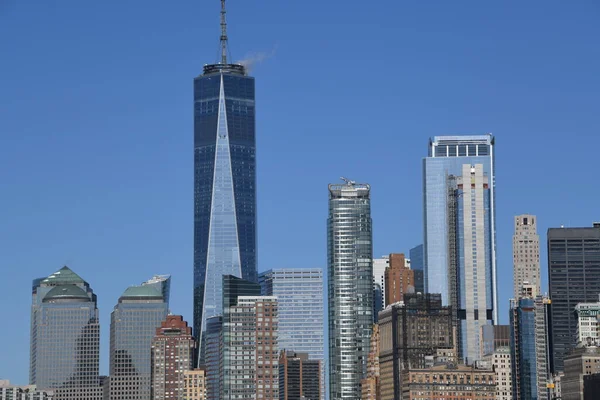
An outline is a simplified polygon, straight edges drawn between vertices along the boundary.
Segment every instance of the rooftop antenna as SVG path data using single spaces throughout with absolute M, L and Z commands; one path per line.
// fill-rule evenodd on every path
M 225 0 L 221 0 L 221 23 L 220 21 L 221 29 L 220 43 L 221 47 L 221 64 L 227 64 L 227 42 L 228 44 L 227 30 L 226 15 Z
M 355 185 L 356 183 L 355 181 L 349 180 L 350 179 L 343 177 L 341 177 L 339 178 L 347 184 L 350 185 Z

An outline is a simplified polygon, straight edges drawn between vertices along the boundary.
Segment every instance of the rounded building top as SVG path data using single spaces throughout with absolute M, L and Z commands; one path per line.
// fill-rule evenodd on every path
M 87 293 L 81 288 L 77 286 L 73 285 L 60 285 L 62 286 L 57 286 L 50 290 L 44 297 L 43 302 L 58 300 L 84 300 L 88 301 L 90 300 Z

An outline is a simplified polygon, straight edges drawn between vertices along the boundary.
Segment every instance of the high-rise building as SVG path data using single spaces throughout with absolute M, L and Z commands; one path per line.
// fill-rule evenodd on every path
M 110 400 L 130 399 L 135 400 L 151 400 L 151 373 L 152 369 L 151 354 L 152 342 L 157 330 L 168 315 L 168 304 L 164 300 L 162 292 L 156 287 L 151 285 L 130 286 L 120 297 L 111 314 L 110 341 Z
M 207 318 L 222 314 L 222 275 L 233 275 L 251 281 L 257 282 L 256 193 L 255 89 L 255 78 L 248 76 L 244 65 L 231 63 L 227 58 L 227 37 L 224 4 L 222 0 L 221 23 L 221 58 L 219 63 L 204 66 L 203 74 L 194 79 L 194 335 L 201 339 L 201 333 L 205 328 Z M 201 357 L 202 361 L 202 343 L 200 342 Z
M 600 316 L 600 302 L 596 302 L 592 303 L 580 303 L 575 307 L 575 311 L 577 319 L 576 343 L 587 345 L 596 345 L 600 344 L 599 341 L 600 326 L 599 322 Z
M 583 378 L 583 387 L 584 385 L 583 394 L 583 400 L 595 400 L 600 398 L 600 372 L 595 374 L 585 375 Z
M 423 160 L 424 255 L 425 293 L 441 293 L 443 304 L 451 305 L 466 297 L 469 302 L 455 309 L 461 321 L 466 321 L 468 329 L 459 346 L 461 352 L 472 358 L 477 352 L 470 350 L 473 344 L 477 350 L 478 326 L 497 319 L 495 200 L 494 138 L 491 134 L 470 136 L 438 136 L 430 140 L 428 157 Z M 463 280 L 469 287 L 457 285 L 457 279 Z M 472 187 L 471 179 L 475 179 L 476 187 Z M 456 293 L 460 287 L 462 293 Z
M 322 400 L 321 391 L 321 360 L 310 360 L 307 353 L 300 353 L 281 351 L 279 359 L 279 400 L 293 400 L 297 399 L 310 400 Z
M 600 373 L 600 349 L 595 346 L 582 346 L 574 349 L 564 357 L 564 377 L 560 380 L 562 381 L 561 400 L 580 400 L 584 399 L 584 377 L 590 375 Z
M 273 296 L 237 296 L 237 304 L 225 308 L 223 324 L 222 378 L 221 376 L 222 387 L 220 399 L 227 400 L 257 398 L 255 399 L 279 400 L 278 350 L 277 339 L 277 299 Z
M 389 264 L 389 256 L 383 256 L 380 258 L 373 260 L 373 291 L 374 321 L 377 322 L 377 317 L 379 312 L 385 308 L 385 271 Z
M 30 383 L 40 389 L 55 389 L 55 399 L 65 399 L 77 396 L 88 399 L 102 399 L 99 372 L 99 353 L 100 331 L 96 296 L 88 283 L 66 266 L 47 277 L 33 280 L 32 297 L 30 367 Z
M 494 325 L 494 274 L 493 270 L 491 233 L 493 216 L 491 212 L 492 198 L 491 183 L 487 175 L 483 164 L 463 164 L 461 174 L 447 176 L 448 186 L 449 245 L 451 249 L 451 263 L 455 266 L 449 269 L 450 297 L 450 304 L 457 313 L 457 341 L 459 358 L 466 364 L 470 365 L 481 358 L 479 339 L 482 325 Z
M 454 347 L 453 332 L 453 314 L 450 306 L 442 306 L 441 294 L 406 294 L 403 301 L 386 307 L 379 315 L 379 322 L 380 350 L 379 354 L 380 386 L 381 399 L 388 399 L 398 400 L 402 399 L 401 371 L 411 368 L 415 369 L 426 368 L 426 357 L 436 355 L 438 349 L 450 349 Z
M 574 344 L 577 327 L 577 321 L 574 310 L 577 304 L 597 301 L 600 290 L 600 224 L 596 223 L 593 227 L 585 228 L 550 228 L 547 235 L 548 243 L 548 260 L 549 296 L 552 301 L 552 350 L 554 372 L 563 371 L 563 358 Z
M 484 325 L 481 329 L 481 337 L 480 341 L 481 349 L 481 354 L 485 355 L 492 354 L 496 349 L 504 347 L 510 347 L 511 333 L 511 329 L 510 325 Z
M 548 400 L 550 396 L 550 386 L 551 380 L 549 356 L 551 352 L 549 345 L 548 329 L 550 320 L 549 315 L 550 300 L 542 296 L 535 298 L 521 298 L 517 300 L 511 300 L 510 320 L 511 326 L 511 344 L 512 378 L 513 398 L 527 400 Z
M 378 324 L 374 324 L 371 338 L 370 351 L 368 358 L 367 373 L 366 377 L 362 380 L 361 387 L 362 392 L 361 397 L 362 400 L 380 400 L 380 378 L 379 355 L 380 349 L 379 342 L 380 344 L 379 326 Z
M 220 400 L 221 376 L 220 366 L 222 353 L 222 338 L 223 316 L 217 316 L 208 318 L 206 322 L 205 341 L 205 349 L 206 377 L 207 399 L 212 400 Z
M 411 268 L 414 272 L 414 284 L 416 293 L 425 293 L 424 280 L 424 250 L 422 244 L 415 247 L 410 250 L 409 255 L 411 263 Z
M 513 400 L 512 383 L 511 349 L 507 346 L 495 348 L 492 353 L 484 354 L 483 361 L 492 366 L 496 377 L 496 400 Z
M 156 288 L 162 295 L 165 302 L 169 303 L 170 296 L 170 292 L 171 276 L 169 275 L 155 275 L 150 279 L 142 283 L 142 286 L 152 286 Z
M 207 400 L 206 374 L 206 370 L 202 368 L 197 369 L 189 370 L 183 372 L 184 380 L 184 387 L 183 396 L 180 398 L 183 400 Z
M 266 296 L 276 296 L 278 301 L 278 342 L 279 350 L 289 351 L 308 354 L 309 360 L 319 360 L 324 366 L 324 337 L 323 333 L 324 325 L 324 298 L 323 271 L 319 268 L 291 268 L 289 269 L 275 269 L 264 272 L 259 275 L 259 282 L 261 286 L 261 295 Z M 322 385 L 322 393 L 323 399 L 325 394 L 324 375 L 324 368 L 321 368 L 323 375 L 320 380 Z
M 151 354 L 151 362 L 152 400 L 181 400 L 185 391 L 184 373 L 193 369 L 195 341 L 192 335 L 192 330 L 180 315 L 168 315 L 159 328 L 156 328 L 156 335 L 152 341 Z
M 398 254 L 389 254 L 389 265 L 385 271 L 385 304 L 386 306 L 403 300 L 405 293 L 414 293 L 414 273 L 407 265 L 407 261 L 403 253 Z
M 361 394 L 361 380 L 365 375 L 373 320 L 372 249 L 372 225 L 370 203 L 370 186 L 348 180 L 343 184 L 329 184 L 328 245 L 328 297 L 329 351 L 329 380 L 330 398 L 338 400 L 357 399 Z
M 513 257 L 514 267 L 513 271 L 514 293 L 514 298 L 517 299 L 521 296 L 523 284 L 527 283 L 533 286 L 536 291 L 533 295 L 534 297 L 541 294 L 540 281 L 541 283 L 539 248 L 539 236 L 537 232 L 536 216 L 524 214 L 515 217 L 515 229 L 513 237 Z

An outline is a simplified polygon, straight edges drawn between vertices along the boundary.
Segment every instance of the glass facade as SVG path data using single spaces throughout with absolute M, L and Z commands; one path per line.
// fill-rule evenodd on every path
M 424 282 L 424 249 L 422 244 L 410 249 L 409 255 L 411 264 L 411 268 L 414 272 L 414 284 L 416 293 L 425 293 Z
M 511 308 L 510 321 L 512 329 L 511 336 L 511 342 L 513 369 L 513 397 L 525 400 L 537 400 L 537 392 L 535 340 L 535 305 L 533 299 L 522 299 L 511 304 Z
M 312 360 L 320 360 L 324 365 L 324 306 L 323 301 L 324 297 L 323 274 L 322 269 L 296 269 L 275 269 L 264 272 L 259 275 L 259 281 L 263 296 L 276 296 L 278 300 L 278 343 L 280 351 L 290 351 L 308 354 L 308 358 Z M 322 376 L 321 382 L 325 381 Z
M 151 345 L 157 329 L 168 314 L 168 304 L 164 300 L 161 291 L 151 285 L 129 287 L 120 298 L 111 315 L 110 340 L 110 399 L 151 400 Z
M 331 399 L 356 399 L 361 397 L 361 379 L 365 376 L 373 319 L 372 225 L 370 203 L 370 186 L 347 181 L 346 184 L 329 184 L 328 247 L 328 293 L 329 357 L 329 390 Z
M 594 227 L 584 228 L 552 228 L 548 230 L 548 262 L 549 292 L 552 303 L 551 311 L 552 315 L 552 342 L 553 372 L 563 371 L 564 361 L 565 356 L 575 343 L 577 331 L 577 318 L 575 314 L 575 308 L 577 304 L 597 301 L 600 290 L 600 224 Z
M 96 297 L 89 285 L 69 268 L 65 267 L 46 278 L 36 280 L 33 285 L 31 326 L 30 383 L 41 389 L 62 389 L 76 391 L 93 399 L 99 387 L 99 350 L 100 330 Z
M 489 239 L 489 248 L 485 251 L 489 251 L 491 261 L 492 279 L 489 283 L 492 291 L 492 300 L 493 320 L 497 321 L 496 258 L 495 219 L 495 183 L 494 160 L 494 137 L 490 134 L 473 136 L 444 136 L 434 137 L 429 143 L 429 155 L 423 161 L 423 198 L 424 220 L 424 288 L 427 293 L 441 293 L 444 304 L 451 304 L 451 276 L 449 272 L 454 256 L 450 254 L 450 233 L 454 234 L 453 230 L 448 228 L 451 222 L 449 202 L 449 175 L 461 176 L 464 165 L 482 165 L 484 174 L 488 177 L 489 185 L 489 222 L 486 235 Z
M 222 314 L 222 276 L 228 274 L 257 282 L 256 225 L 256 173 L 255 144 L 255 94 L 254 78 L 247 76 L 242 65 L 218 64 L 204 66 L 204 74 L 194 79 L 194 335 L 200 339 L 207 318 Z

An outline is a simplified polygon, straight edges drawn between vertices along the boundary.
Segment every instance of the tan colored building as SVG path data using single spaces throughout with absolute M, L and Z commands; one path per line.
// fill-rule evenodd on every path
M 522 295 L 523 287 L 526 283 L 531 285 L 526 289 L 536 291 L 529 294 L 531 298 L 541 294 L 540 283 L 541 278 L 540 271 L 539 240 L 539 236 L 537 233 L 536 216 L 524 214 L 515 217 L 515 229 L 513 239 L 513 259 L 514 267 L 513 271 L 514 291 L 514 298 L 519 299 Z
M 564 357 L 564 376 L 561 380 L 562 388 L 562 400 L 582 400 L 584 393 L 584 376 L 600 373 L 600 348 L 594 346 L 590 347 L 582 347 L 576 348 L 569 354 Z
M 361 400 L 380 400 L 380 385 L 379 378 L 380 380 L 379 357 L 379 345 L 380 341 L 379 328 L 379 324 L 374 324 L 371 339 L 370 348 L 370 352 L 368 356 L 367 367 L 367 373 L 366 378 L 361 381 Z
M 480 369 L 461 365 L 457 366 L 441 365 L 426 369 L 413 369 L 405 370 L 402 374 L 402 400 L 495 400 L 496 390 L 495 372 L 491 369 Z
M 206 375 L 206 371 L 201 368 L 200 369 L 188 370 L 183 373 L 184 385 L 184 389 L 183 393 L 182 400 L 204 400 L 207 398 Z
M 402 301 L 405 293 L 414 293 L 414 272 L 409 268 L 404 253 L 395 254 L 389 254 L 389 265 L 385 270 L 385 302 L 386 306 Z
M 491 353 L 484 356 L 483 361 L 488 362 L 494 369 L 496 376 L 496 400 L 513 400 L 512 387 L 512 375 L 511 354 L 510 347 L 498 347 Z

